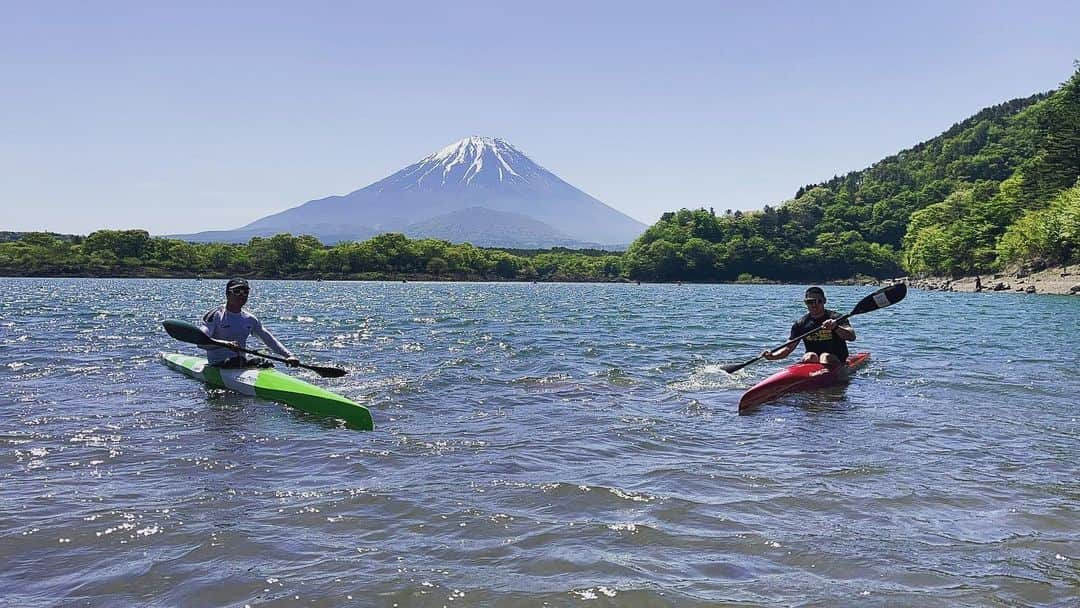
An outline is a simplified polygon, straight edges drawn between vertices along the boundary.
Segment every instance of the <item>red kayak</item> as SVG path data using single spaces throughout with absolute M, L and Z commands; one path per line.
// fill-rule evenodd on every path
M 748 390 L 740 399 L 739 408 L 740 413 L 786 394 L 823 388 L 848 381 L 851 373 L 866 363 L 870 355 L 867 351 L 848 356 L 846 365 L 830 369 L 820 363 L 801 363 L 793 365 L 765 379 Z

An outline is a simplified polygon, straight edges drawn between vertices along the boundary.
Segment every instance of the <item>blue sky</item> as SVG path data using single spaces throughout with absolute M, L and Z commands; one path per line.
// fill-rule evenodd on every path
M 502 137 L 570 183 L 647 224 L 677 208 L 755 209 L 790 198 L 799 187 L 867 166 L 883 157 L 932 137 L 985 106 L 1055 88 L 1070 76 L 1080 53 L 1080 2 L 583 2 L 476 2 L 353 3 L 337 2 L 85 2 L 9 3 L 0 22 L 0 230 L 46 230 L 83 235 L 100 228 L 146 228 L 155 234 L 231 228 L 315 198 L 355 191 L 467 135 Z

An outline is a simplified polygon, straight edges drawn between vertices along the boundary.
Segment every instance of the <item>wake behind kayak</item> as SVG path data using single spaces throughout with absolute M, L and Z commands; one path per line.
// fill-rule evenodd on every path
M 222 368 L 210 366 L 205 358 L 161 352 L 158 358 L 167 366 L 214 387 L 229 389 L 243 394 L 280 402 L 302 411 L 343 420 L 347 426 L 364 430 L 373 430 L 373 422 L 369 410 L 365 407 L 346 398 L 274 369 L 244 368 Z
M 801 363 L 793 365 L 763 380 L 745 392 L 739 401 L 739 414 L 744 413 L 762 404 L 792 393 L 819 389 L 847 382 L 853 372 L 865 364 L 870 355 L 867 351 L 849 356 L 845 365 L 830 369 L 819 363 Z

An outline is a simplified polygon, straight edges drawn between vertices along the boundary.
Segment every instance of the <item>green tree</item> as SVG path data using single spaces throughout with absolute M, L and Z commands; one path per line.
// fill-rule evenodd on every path
M 144 230 L 100 230 L 92 233 L 87 237 L 82 246 L 85 251 L 90 254 L 110 254 L 112 258 L 125 258 L 130 257 L 139 258 L 145 255 L 151 240 L 149 233 Z M 101 258 L 110 256 L 98 256 Z
M 439 257 L 433 257 L 427 261 L 427 272 L 438 277 L 449 271 L 449 265 L 447 261 Z

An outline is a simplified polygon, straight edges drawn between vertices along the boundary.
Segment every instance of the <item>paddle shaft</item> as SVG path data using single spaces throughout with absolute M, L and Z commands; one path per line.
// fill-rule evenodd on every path
M 184 321 L 166 320 L 163 325 L 169 335 L 178 340 L 185 342 L 202 346 L 215 346 L 254 355 L 273 360 L 289 363 L 288 359 L 274 356 L 261 352 L 234 346 L 228 342 L 214 339 L 205 334 L 200 328 Z M 296 363 L 300 367 L 311 370 L 324 377 L 340 377 L 346 374 L 346 370 L 334 367 L 310 365 L 301 363 Z
M 835 319 L 838 325 L 852 316 L 881 309 L 900 301 L 906 296 L 907 290 L 906 284 L 898 283 L 883 288 L 864 298 L 847 314 Z M 788 341 L 778 347 L 769 350 L 770 353 L 790 346 L 799 342 L 820 329 L 816 328 Z M 758 356 L 741 364 L 729 365 L 722 368 L 726 373 L 733 373 L 763 358 L 763 353 Z
M 775 348 L 769 349 L 769 353 L 780 350 L 797 343 L 817 331 L 821 328 L 815 328 Z M 736 366 L 727 366 L 723 369 L 729 373 L 733 373 L 765 357 L 761 353 L 758 356 L 750 360 Z M 837 324 L 849 318 L 851 313 L 836 318 Z
M 227 342 L 213 339 L 209 339 L 211 344 L 232 350 L 238 352 L 255 355 L 260 357 L 285 363 L 289 363 L 288 359 L 258 351 L 238 347 L 234 347 Z M 311 365 L 297 362 L 297 366 L 314 371 L 320 375 L 327 377 L 338 377 L 345 375 L 345 370 L 337 368 Z
M 818 331 L 819 331 L 820 327 L 811 330 L 797 337 L 792 339 L 778 347 L 772 349 L 768 352 L 773 352 L 780 350 L 797 343 L 805 338 Z M 835 321 L 837 326 L 852 316 L 853 313 L 849 313 L 835 319 Z
M 259 351 L 237 347 L 233 347 L 230 343 L 223 341 L 212 339 L 210 344 L 238 352 L 255 355 L 264 358 L 287 363 L 288 359 L 281 357 L 272 355 Z M 308 367 L 307 365 L 299 364 L 300 367 Z

